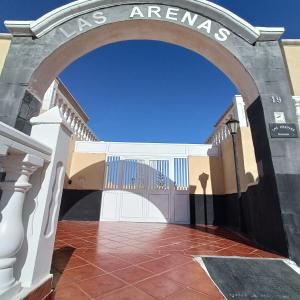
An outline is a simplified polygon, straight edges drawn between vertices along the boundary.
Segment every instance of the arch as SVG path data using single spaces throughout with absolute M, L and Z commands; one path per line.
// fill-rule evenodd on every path
M 300 148 L 300 139 L 272 138 L 269 129 L 270 124 L 275 122 L 274 113 L 279 111 L 284 113 L 287 123 L 297 124 L 295 107 L 291 99 L 291 92 L 279 40 L 284 28 L 274 28 L 254 27 L 234 14 L 217 5 L 205 0 L 79 0 L 57 9 L 34 21 L 29 22 L 11 21 L 5 23 L 13 36 L 11 46 L 0 79 L 0 120 L 25 132 L 30 133 L 30 118 L 38 114 L 43 96 L 51 81 L 64 68 L 74 60 L 97 47 L 116 41 L 127 39 L 157 39 L 186 47 L 204 56 L 222 70 L 234 83 L 248 104 L 248 116 L 251 127 L 257 163 L 261 170 L 260 182 L 252 200 L 263 213 L 253 213 L 252 218 L 264 227 L 264 231 L 256 230 L 252 234 L 257 241 L 284 254 L 289 253 L 291 257 L 299 262 L 300 252 L 299 246 L 300 236 L 296 220 L 300 218 L 300 213 L 296 203 L 299 191 L 295 184 L 300 180 L 300 161 L 296 161 L 293 156 Z M 280 99 L 279 103 L 272 103 L 273 98 Z M 285 187 L 292 187 L 288 192 Z
M 209 38 L 180 26 L 167 22 L 162 25 L 162 21 L 147 21 L 137 20 L 135 21 L 125 21 L 112 24 L 94 29 L 74 38 L 68 43 L 61 46 L 48 56 L 35 71 L 32 76 L 29 85 L 29 90 L 36 96 L 41 99 L 54 78 L 70 64 L 77 59 L 93 50 L 105 45 L 126 40 L 139 40 L 143 39 L 152 40 L 157 40 L 174 44 L 187 48 L 203 56 L 211 62 L 227 75 L 244 97 L 248 105 L 248 99 L 252 102 L 258 97 L 259 93 L 256 85 L 252 77 L 235 55 L 232 55 L 228 49 Z M 85 47 L 80 47 L 83 43 Z
M 182 46 L 201 54 L 222 70 L 233 82 L 247 101 L 253 102 L 258 96 L 259 92 L 251 75 L 236 53 L 241 47 L 240 43 L 250 46 L 261 40 L 278 39 L 283 32 L 283 28 L 256 28 L 233 13 L 218 5 L 205 0 L 194 1 L 190 0 L 180 1 L 162 0 L 142 1 L 140 5 L 138 1 L 126 0 L 121 1 L 111 0 L 79 0 L 60 7 L 33 21 L 23 23 L 10 21 L 5 22 L 7 28 L 16 36 L 29 36 L 37 40 L 45 39 L 48 44 L 56 44 L 51 52 L 43 54 L 42 59 L 32 75 L 27 89 L 41 101 L 42 98 L 52 79 L 60 73 L 71 62 L 94 49 L 110 43 L 132 39 L 144 39 L 164 41 Z M 60 41 L 61 37 L 58 32 L 65 34 L 64 40 Z M 76 19 L 79 28 L 75 29 L 76 23 Z M 50 78 L 45 78 L 45 73 Z M 229 43 L 226 38 L 231 39 Z

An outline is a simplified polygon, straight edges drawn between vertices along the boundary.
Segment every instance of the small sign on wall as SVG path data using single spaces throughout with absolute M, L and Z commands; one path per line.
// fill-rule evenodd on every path
M 280 124 L 278 123 L 271 123 L 270 125 L 269 123 L 271 137 L 274 138 L 298 138 L 298 134 L 297 125 L 293 123 Z
M 284 112 L 274 112 L 274 115 L 275 123 L 286 123 L 285 115 Z

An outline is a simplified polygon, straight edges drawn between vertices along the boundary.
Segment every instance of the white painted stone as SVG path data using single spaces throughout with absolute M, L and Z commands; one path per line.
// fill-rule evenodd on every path
M 295 101 L 296 113 L 298 121 L 299 124 L 300 122 L 300 96 L 293 96 L 293 100 Z
M 39 141 L 32 138 L 18 130 L 7 125 L 0 121 L 0 144 L 3 150 L 5 146 L 17 152 L 31 154 L 42 158 L 46 161 L 50 160 L 52 150 L 44 144 Z
M 32 182 L 33 188 L 28 194 L 24 207 L 23 217 L 26 223 L 26 238 L 17 258 L 17 264 L 16 273 L 23 287 L 28 288 L 34 285 L 41 283 L 49 277 L 57 223 L 65 172 L 65 165 L 67 160 L 69 141 L 72 133 L 68 125 L 65 121 L 58 107 L 55 107 L 30 121 L 33 124 L 31 138 L 37 138 L 42 142 L 53 149 L 51 162 L 38 172 L 32 176 Z
M 107 142 L 93 142 L 77 141 L 75 147 L 75 152 L 100 153 L 105 153 L 108 155 L 114 155 L 137 154 L 147 156 L 163 155 L 173 157 L 177 156 L 186 157 L 190 155 L 197 156 L 219 156 L 218 148 L 208 144 L 183 144 L 141 143 L 129 143 Z
M 46 92 L 44 98 L 43 97 L 42 107 L 41 111 L 45 111 L 50 109 L 54 106 L 55 106 L 56 97 L 57 93 L 58 83 L 56 80 L 54 80 Z
M 239 126 L 242 127 L 247 127 L 248 125 L 245 109 L 245 104 L 242 96 L 240 95 L 236 95 L 233 99 L 233 103 L 234 117 L 240 122 Z
M 23 215 L 23 206 L 26 194 L 32 186 L 29 181 L 32 174 L 39 168 L 43 166 L 44 160 L 38 157 L 28 154 L 20 154 L 7 156 L 1 159 L 1 164 L 6 173 L 5 182 L 0 182 L 0 186 L 2 193 L 0 204 L 1 219 L 0 228 L 0 240 L 3 241 L 0 245 L 0 299 L 11 299 L 12 293 L 18 285 L 15 278 L 14 271 L 16 261 L 16 257 L 23 243 L 24 238 Z

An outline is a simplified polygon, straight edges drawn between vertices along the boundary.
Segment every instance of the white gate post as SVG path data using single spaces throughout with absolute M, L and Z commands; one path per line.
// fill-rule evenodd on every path
M 37 117 L 31 119 L 32 129 L 31 137 L 46 145 L 52 149 L 52 153 L 51 162 L 39 172 L 32 176 L 32 182 L 33 188 L 28 194 L 29 199 L 34 199 L 35 207 L 26 206 L 26 202 L 24 208 L 24 213 L 23 217 L 27 220 L 26 239 L 17 259 L 17 263 L 19 267 L 19 279 L 23 287 L 32 290 L 51 278 L 50 271 L 56 231 L 59 210 L 63 188 L 64 180 L 70 137 L 72 133 L 69 126 L 64 119 L 58 107 L 53 108 Z

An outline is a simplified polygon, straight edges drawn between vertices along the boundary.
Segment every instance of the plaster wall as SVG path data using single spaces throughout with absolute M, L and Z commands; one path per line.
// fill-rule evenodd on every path
M 76 140 L 77 140 L 75 135 L 72 135 L 72 137 L 70 139 L 68 153 L 68 155 L 65 172 L 64 188 L 67 188 L 68 184 L 68 180 L 70 179 L 71 175 L 72 163 L 73 155 L 75 150 L 75 146 Z
M 221 154 L 219 157 L 211 157 L 189 156 L 189 169 L 190 191 L 191 194 L 196 194 L 200 195 L 204 194 L 203 184 L 203 178 L 207 177 L 206 188 L 206 195 L 218 195 L 233 194 L 237 192 L 235 175 L 233 151 L 231 138 L 229 137 L 220 144 Z M 242 192 L 246 191 L 250 185 L 256 184 L 258 177 L 258 173 L 250 127 L 242 127 L 237 137 L 238 139 L 237 147 L 238 151 L 238 156 L 240 167 L 241 186 Z
M 252 139 L 251 131 L 249 127 L 241 128 L 237 136 L 237 153 L 239 162 L 240 170 L 241 188 L 242 192 L 246 191 L 249 185 L 252 185 L 256 183 L 258 177 L 258 173 L 254 150 Z M 230 136 L 220 145 L 221 149 L 222 162 L 223 166 L 224 186 L 224 194 L 232 194 L 237 192 L 236 185 L 236 179 L 235 174 L 232 141 Z
M 73 153 L 69 167 L 67 171 L 67 177 L 65 181 L 65 189 L 80 190 L 103 190 L 103 186 L 105 173 L 105 167 L 106 153 L 83 153 L 73 152 Z M 67 183 L 71 179 L 71 184 Z
M 300 95 L 300 43 L 290 44 L 285 44 L 284 42 L 283 46 L 283 50 L 285 55 L 286 62 L 288 69 L 293 93 L 296 97 Z
M 9 49 L 10 48 L 11 40 L 8 36 L 1 36 L 0 34 L 0 74 L 1 74 Z
M 209 195 L 222 195 L 224 192 L 224 185 L 223 170 L 222 157 L 210 157 L 190 156 L 188 160 L 189 162 L 189 178 L 190 194 L 203 194 L 205 193 Z

